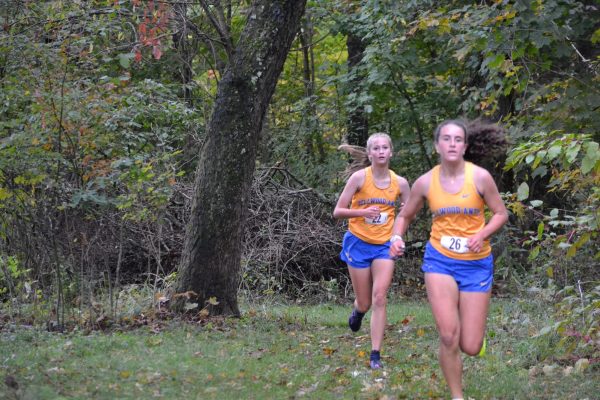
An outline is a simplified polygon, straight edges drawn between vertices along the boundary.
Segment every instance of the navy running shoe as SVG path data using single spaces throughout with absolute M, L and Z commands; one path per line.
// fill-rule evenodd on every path
M 370 358 L 370 368 L 374 370 L 383 368 L 383 365 L 380 358 L 380 352 L 375 350 L 374 349 L 371 353 Z
M 348 324 L 350 328 L 353 332 L 357 332 L 360 328 L 362 323 L 363 316 L 364 318 L 365 313 L 361 313 L 359 312 L 355 309 L 354 308 L 348 320 Z
M 370 360 L 370 365 L 371 369 L 375 370 L 377 369 L 381 369 L 383 368 L 383 364 L 382 364 L 381 360 Z

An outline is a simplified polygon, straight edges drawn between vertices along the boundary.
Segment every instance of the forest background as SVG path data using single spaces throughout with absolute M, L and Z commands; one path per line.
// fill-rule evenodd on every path
M 496 262 L 495 295 L 536 298 L 547 302 L 556 319 L 539 333 L 553 337 L 555 353 L 565 357 L 585 358 L 599 364 L 600 276 L 598 242 L 600 182 L 600 9 L 596 1 L 319 1 L 308 1 L 300 29 L 289 52 L 264 120 L 245 220 L 229 222 L 243 224 L 243 240 L 235 296 L 254 303 L 278 297 L 299 303 L 349 302 L 352 293 L 345 267 L 338 259 L 344 223 L 332 219 L 333 206 L 344 183 L 342 173 L 349 159 L 336 148 L 343 143 L 363 145 L 369 133 L 383 130 L 393 137 L 395 155 L 391 167 L 411 182 L 437 162 L 432 147 L 432 131 L 441 120 L 458 117 L 498 123 L 505 129 L 510 145 L 507 152 L 492 148 L 482 164 L 494 174 L 510 213 L 510 222 L 493 240 Z M 61 330 L 82 326 L 98 329 L 134 320 L 139 314 L 164 316 L 173 297 L 185 298 L 184 310 L 195 318 L 208 318 L 219 311 L 219 295 L 196 299 L 194 293 L 174 291 L 194 195 L 195 173 L 215 107 L 218 86 L 236 52 L 251 6 L 249 1 L 50 1 L 0 0 L 0 275 L 1 325 L 15 322 Z M 409 255 L 399 263 L 392 292 L 401 298 L 423 296 L 419 261 L 430 217 L 424 211 L 408 235 Z

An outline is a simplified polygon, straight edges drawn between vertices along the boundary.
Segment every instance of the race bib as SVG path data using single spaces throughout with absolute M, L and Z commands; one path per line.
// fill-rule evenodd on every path
M 462 237 L 442 236 L 440 242 L 443 247 L 453 252 L 458 253 L 464 253 L 469 252 L 469 248 L 467 246 L 467 242 L 468 238 Z
M 378 225 L 382 225 L 386 223 L 388 219 L 388 213 L 386 212 L 381 212 L 379 216 L 372 218 L 366 217 L 364 218 L 366 223 L 369 224 Z

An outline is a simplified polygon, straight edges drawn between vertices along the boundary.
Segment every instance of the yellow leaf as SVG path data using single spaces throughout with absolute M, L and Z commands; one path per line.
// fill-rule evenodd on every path
M 577 251 L 577 246 L 571 245 L 573 246 L 569 247 L 566 254 L 567 258 L 570 258 L 574 257 Z
M 127 370 L 124 370 L 119 373 L 120 378 L 124 379 L 128 379 L 131 375 L 131 372 Z
M 417 336 L 420 337 L 424 336 L 425 332 L 423 328 L 419 328 L 417 331 Z
M 367 354 L 366 351 L 362 350 L 360 351 L 359 351 L 357 355 L 358 355 L 358 357 L 362 358 L 366 357 Z
M 205 308 L 203 308 L 199 313 L 199 317 L 203 319 L 208 317 L 209 315 L 209 311 Z
M 217 305 L 220 303 L 218 302 L 216 297 L 210 297 L 207 302 L 212 305 Z
M 330 347 L 327 347 L 323 348 L 323 353 L 328 356 L 330 356 L 338 350 L 335 349 Z
M 442 18 L 439 22 L 438 33 L 441 34 L 451 33 L 451 28 L 449 23 L 449 19 L 447 18 Z
M 553 278 L 553 269 L 552 267 L 548 267 L 546 271 L 546 273 L 549 278 Z

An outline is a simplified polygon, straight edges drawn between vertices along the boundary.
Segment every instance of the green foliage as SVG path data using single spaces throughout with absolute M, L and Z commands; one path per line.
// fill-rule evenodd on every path
M 586 258 L 592 263 L 599 258 L 599 253 L 593 254 L 596 248 L 600 226 L 600 214 L 598 210 L 600 199 L 598 188 L 600 181 L 600 155 L 598 151 L 598 143 L 592 140 L 590 135 L 563 134 L 559 132 L 538 133 L 515 148 L 508 157 L 505 169 L 510 169 L 524 177 L 525 181 L 520 184 L 517 195 L 517 201 L 521 202 L 531 197 L 527 180 L 538 178 L 546 182 L 545 195 L 554 194 L 561 197 L 564 205 L 562 210 L 557 207 L 548 207 L 547 214 L 536 212 L 537 216 L 544 218 L 537 224 L 537 230 L 525 244 L 532 245 L 532 251 L 529 256 L 530 261 L 536 259 L 543 247 L 548 252 L 549 262 L 556 261 L 557 253 L 564 252 L 567 258 L 573 258 L 577 252 L 588 253 Z M 543 210 L 544 201 L 540 199 L 532 199 L 530 208 Z M 513 210 L 524 208 L 512 205 Z
M 597 359 L 600 354 L 600 347 L 598 340 L 600 336 L 600 323 L 597 316 L 600 311 L 600 285 L 586 290 L 587 285 L 578 282 L 576 286 L 566 286 L 557 293 L 559 300 L 555 306 L 555 323 L 544 327 L 540 332 L 540 336 L 554 343 L 553 348 L 548 350 L 544 356 L 549 358 L 570 359 L 580 359 L 584 358 Z
M 580 168 L 575 176 L 583 180 L 583 176 L 593 179 L 600 170 L 600 156 L 598 150 L 598 143 L 592 140 L 591 135 L 571 134 L 565 134 L 559 130 L 548 133 L 543 132 L 532 135 L 528 140 L 521 143 L 512 150 L 506 162 L 506 169 L 512 169 L 518 173 L 524 170 L 531 170 L 531 177 L 544 177 L 555 171 L 565 171 Z M 572 179 L 576 177 L 569 177 L 555 173 L 549 186 L 555 190 L 569 190 L 573 189 Z M 584 185 L 584 189 L 590 186 L 590 182 Z
M 600 123 L 597 111 L 600 100 L 598 91 L 589 88 L 598 87 L 598 62 L 591 42 L 592 34 L 597 30 L 598 8 L 579 1 L 549 2 L 500 2 L 470 4 L 451 2 L 391 2 L 369 1 L 347 17 L 339 17 L 339 27 L 350 22 L 352 31 L 366 40 L 367 48 L 358 74 L 364 76 L 361 82 L 362 93 L 347 103 L 349 107 L 366 106 L 372 129 L 389 130 L 396 140 L 397 148 L 405 150 L 401 169 L 411 171 L 407 175 L 421 174 L 430 151 L 430 131 L 441 119 L 462 116 L 471 118 L 485 116 L 495 120 L 503 119 L 517 140 L 542 127 L 548 130 L 560 129 L 570 132 L 598 134 Z M 341 83 L 356 84 L 353 76 L 343 76 Z M 421 170 L 412 171 L 417 157 L 421 159 Z M 343 10 L 343 1 L 335 5 Z
M 286 167 L 306 185 L 312 187 L 317 187 L 327 192 L 337 189 L 337 174 L 345 168 L 341 157 L 335 154 L 337 146 L 341 143 L 344 131 L 346 111 L 342 106 L 337 78 L 345 69 L 346 54 L 344 36 L 339 34 L 329 34 L 330 22 L 323 19 L 323 9 L 308 9 L 304 29 L 310 28 L 309 47 L 307 53 L 293 50 L 288 57 L 272 100 L 271 110 L 268 116 L 269 125 L 259 158 L 261 165 L 267 166 L 277 164 Z M 292 49 L 303 47 L 300 40 L 296 39 Z
M 0 258 L 0 262 L 2 271 L 2 275 L 0 277 L 0 299 L 5 299 L 14 296 L 22 296 L 20 295 L 29 296 L 32 292 L 32 286 L 28 276 L 31 271 L 23 269 L 17 258 L 13 256 L 9 256 Z
M 165 210 L 172 201 L 187 171 L 193 170 L 193 147 L 203 136 L 204 110 L 191 108 L 189 103 L 179 98 L 181 87 L 177 82 L 177 59 L 167 46 L 162 46 L 160 60 L 134 59 L 134 48 L 138 35 L 136 29 L 144 11 L 129 2 L 18 2 L 18 7 L 1 7 L 7 19 L 0 47 L 0 214 L 0 252 L 5 260 L 18 259 L 24 275 L 2 274 L 2 290 L 14 289 L 1 295 L 19 313 L 30 313 L 33 320 L 44 318 L 59 325 L 73 322 L 68 313 L 82 313 L 87 306 L 92 310 L 96 290 L 115 290 L 124 275 L 129 279 L 152 259 L 163 269 L 161 247 L 164 243 Z M 158 232 L 158 247 L 153 240 L 154 232 Z M 90 320 L 102 316 L 93 311 Z M 180 240 L 169 236 L 168 241 Z
M 15 320 L 19 320 L 29 325 L 37 324 L 41 321 L 45 321 L 48 316 L 48 307 L 51 300 L 45 294 L 40 286 L 38 281 L 35 280 L 31 269 L 25 267 L 23 263 L 15 256 L 2 256 L 0 259 L 0 314 L 4 313 Z
M 597 315 L 600 311 L 600 301 L 598 261 L 600 257 L 598 250 L 598 240 L 600 232 L 600 190 L 600 155 L 597 142 L 593 141 L 591 135 L 566 134 L 556 131 L 548 133 L 538 133 L 516 147 L 507 158 L 506 168 L 514 171 L 526 180 L 519 186 L 516 200 L 509 206 L 514 210 L 530 209 L 534 216 L 532 223 L 537 225 L 533 231 L 525 232 L 530 236 L 522 242 L 529 250 L 528 259 L 533 271 L 557 296 L 555 323 L 542 329 L 539 335 L 552 344 L 542 356 L 546 358 L 597 358 L 600 353 L 598 346 L 599 329 Z M 534 179 L 545 181 L 545 193 L 530 193 L 528 182 Z M 549 195 L 561 196 L 561 207 L 545 206 Z M 531 198 L 528 206 L 521 203 Z M 532 195 L 541 197 L 532 199 Z
M 116 51 L 113 46 L 126 41 L 123 28 L 132 22 L 119 17 L 120 6 L 96 11 L 92 5 L 88 8 L 32 4 L 22 9 L 24 14 L 47 19 L 47 26 L 53 26 L 46 44 L 32 39 L 22 32 L 6 36 L 12 41 L 2 54 L 6 62 L 2 84 L 8 90 L 1 92 L 5 99 L 1 112 L 10 125 L 3 125 L 2 136 L 11 140 L 4 140 L 3 151 L 10 157 L 3 157 L 4 165 L 17 169 L 21 167 L 26 171 L 42 170 L 48 180 L 61 181 L 66 177 L 80 189 L 96 185 L 94 181 L 111 174 L 111 164 L 127 157 L 160 158 L 163 152 L 172 152 L 181 147 L 188 134 L 199 132 L 196 123 L 198 116 L 177 99 L 176 89 L 163 74 L 159 81 L 154 80 L 143 65 L 124 64 L 129 55 Z M 69 13 L 76 26 L 65 24 L 61 19 Z M 96 32 L 94 36 L 86 36 L 85 32 Z M 15 24 L 12 28 L 18 31 L 19 25 Z M 72 30 L 78 34 L 67 35 Z

